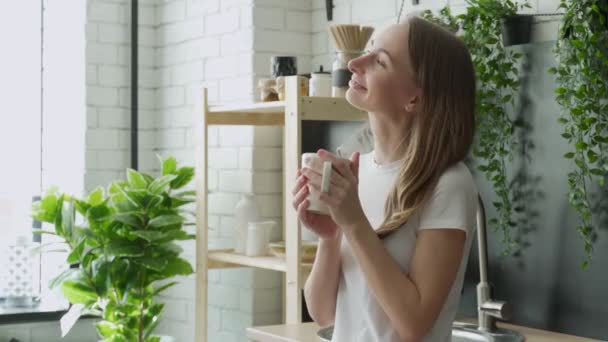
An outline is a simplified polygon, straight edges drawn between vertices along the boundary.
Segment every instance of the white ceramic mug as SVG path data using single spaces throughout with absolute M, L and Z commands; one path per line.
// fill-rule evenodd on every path
M 309 204 L 308 211 L 310 211 L 319 214 L 329 215 L 329 208 L 325 205 L 321 203 L 318 197 L 310 193 L 307 198 Z M 331 173 L 332 171 L 332 165 L 331 161 L 324 161 L 323 166 L 321 186 L 321 192 L 327 193 L 329 190 Z M 320 161 L 322 159 L 315 153 L 303 153 L 302 156 L 302 161 L 301 163 L 302 167 L 307 167 L 311 168 L 315 160 Z

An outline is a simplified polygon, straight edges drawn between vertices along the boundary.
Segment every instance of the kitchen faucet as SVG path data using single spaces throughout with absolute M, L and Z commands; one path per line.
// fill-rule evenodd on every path
M 491 298 L 492 295 L 491 286 L 488 281 L 487 272 L 488 257 L 487 248 L 487 235 L 485 213 L 485 208 L 481 196 L 478 196 L 477 223 L 477 233 L 478 245 L 479 265 L 480 281 L 477 286 L 478 323 L 478 329 L 487 332 L 492 332 L 496 330 L 496 319 L 509 320 L 512 314 L 512 308 L 510 304 L 504 301 L 496 301 Z

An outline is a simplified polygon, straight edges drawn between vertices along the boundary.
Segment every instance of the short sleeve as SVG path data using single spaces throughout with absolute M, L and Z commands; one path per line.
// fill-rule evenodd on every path
M 467 234 L 474 231 L 475 225 L 477 206 L 477 191 L 471 175 L 467 167 L 462 162 L 445 171 L 438 183 L 430 200 L 421 210 L 419 214 L 419 221 L 418 230 L 427 229 L 457 229 L 464 230 Z

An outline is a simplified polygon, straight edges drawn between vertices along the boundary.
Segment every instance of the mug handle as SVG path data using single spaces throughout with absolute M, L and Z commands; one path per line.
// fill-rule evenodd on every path
M 330 192 L 329 191 L 331 176 L 332 169 L 332 165 L 331 161 L 324 161 L 323 166 L 322 178 L 321 185 L 321 192 L 326 193 Z

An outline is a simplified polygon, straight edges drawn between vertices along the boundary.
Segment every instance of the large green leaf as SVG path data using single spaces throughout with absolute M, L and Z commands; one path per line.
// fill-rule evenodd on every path
M 127 168 L 127 179 L 130 186 L 135 189 L 146 189 L 148 185 L 148 184 L 145 178 L 140 173 L 135 170 L 129 168 L 128 170 Z
M 183 248 L 177 244 L 172 242 L 170 242 L 158 246 L 157 248 L 163 252 L 166 253 L 175 254 L 173 255 L 178 255 L 183 252 Z
M 147 223 L 151 227 L 157 228 L 164 227 L 172 225 L 181 224 L 183 220 L 181 216 L 172 214 L 166 214 L 168 215 L 164 215 L 158 216 L 152 219 Z
M 90 205 L 85 201 L 77 199 L 74 199 L 74 203 L 76 211 L 80 214 L 80 215 L 85 216 L 87 211 L 90 207 Z
M 161 173 L 163 176 L 173 174 L 176 170 L 177 166 L 177 162 L 175 158 L 173 157 L 168 157 L 167 159 L 163 160 L 162 161 L 162 168 Z
M 143 255 L 143 251 L 137 243 L 131 241 L 123 240 L 116 240 L 112 241 L 105 246 L 105 252 L 107 256 L 118 257 L 138 257 Z
M 141 213 L 137 212 L 122 212 L 114 215 L 115 220 L 128 225 L 135 228 L 139 229 L 143 228 L 144 224 L 143 218 Z
M 144 337 L 148 337 L 155 329 L 160 321 L 160 315 L 165 305 L 161 303 L 155 303 L 145 312 L 143 322 L 145 328 L 144 331 Z
M 188 240 L 195 239 L 196 236 L 188 233 L 182 230 L 172 230 L 165 232 L 165 233 L 163 237 L 162 242 L 168 242 L 176 240 Z
M 114 323 L 106 321 L 101 321 L 96 324 L 96 327 L 98 332 L 101 337 L 108 338 L 117 332 L 118 328 L 117 327 Z
M 64 295 L 69 302 L 73 304 L 91 304 L 97 300 L 97 296 L 93 288 L 84 279 L 80 278 L 81 279 L 69 279 L 62 282 L 61 288 Z
M 161 239 L 164 237 L 164 233 L 160 231 L 148 230 L 139 230 L 137 231 L 133 231 L 132 234 L 145 240 L 149 242 L 153 242 Z
M 92 275 L 96 289 L 101 294 L 105 294 L 108 289 L 110 285 L 110 280 L 108 276 L 109 274 L 109 263 L 103 258 L 98 258 L 92 262 Z
M 86 241 L 87 240 L 83 239 L 79 241 L 75 248 L 74 247 L 68 256 L 67 259 L 68 264 L 74 264 L 79 262 L 85 247 L 85 243 Z
M 149 269 L 156 271 L 161 271 L 165 268 L 168 263 L 167 259 L 162 257 L 155 257 L 143 256 L 145 257 L 138 258 L 134 260 L 136 262 L 140 264 Z
M 87 219 L 90 221 L 94 221 L 99 222 L 105 220 L 107 220 L 110 216 L 111 212 L 109 207 L 105 204 L 90 207 L 88 211 L 87 212 Z
M 63 202 L 64 196 L 62 195 L 60 196 L 59 196 L 56 202 L 55 213 L 55 221 L 54 219 L 55 230 L 58 235 L 65 237 L 65 232 L 63 228 Z
M 104 200 L 104 191 L 102 187 L 98 187 L 88 195 L 87 201 L 91 206 L 95 206 L 101 204 Z
M 178 275 L 189 275 L 193 273 L 192 266 L 185 260 L 178 257 L 170 258 L 165 268 L 162 273 L 163 277 L 169 278 Z
M 177 189 L 181 188 L 186 185 L 191 181 L 194 176 L 194 169 L 191 167 L 181 167 L 177 172 L 177 178 L 172 181 L 170 185 L 172 189 Z
M 164 175 L 160 177 L 155 180 L 148 186 L 148 190 L 152 193 L 155 194 L 159 194 L 167 190 L 167 189 L 171 182 L 177 178 L 178 176 L 170 174 L 166 175 Z

